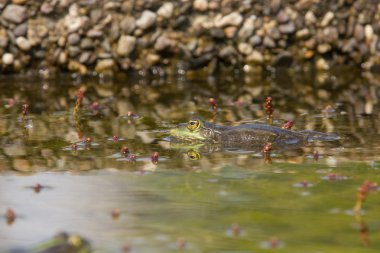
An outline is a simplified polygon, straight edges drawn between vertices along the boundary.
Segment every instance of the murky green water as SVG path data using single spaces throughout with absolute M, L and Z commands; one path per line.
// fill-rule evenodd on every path
M 380 183 L 380 114 L 378 102 L 380 91 L 378 78 L 348 71 L 338 73 L 322 74 L 274 73 L 270 76 L 238 73 L 215 78 L 186 76 L 170 77 L 146 76 L 117 77 L 113 80 L 92 78 L 82 80 L 65 76 L 44 80 L 36 76 L 0 77 L 0 129 L 1 137 L 0 160 L 0 211 L 3 215 L 9 207 L 18 215 L 12 224 L 7 224 L 4 214 L 0 223 L 0 251 L 33 246 L 61 231 L 80 234 L 91 242 L 94 252 L 121 252 L 128 246 L 130 252 L 344 252 L 377 252 L 380 248 L 380 192 L 375 189 L 368 193 L 361 215 L 353 213 L 359 187 L 367 180 Z M 266 120 L 262 105 L 266 96 L 272 96 L 275 104 L 274 123 L 281 125 L 285 120 L 295 120 L 295 128 L 338 133 L 342 138 L 339 144 L 319 143 L 296 150 L 272 153 L 272 163 L 265 162 L 260 151 L 237 150 L 212 152 L 212 147 L 173 144 L 167 141 L 165 131 L 196 114 L 219 124 L 231 125 Z M 86 89 L 77 119 L 72 114 L 78 88 Z M 119 150 L 126 145 L 136 157 L 136 163 L 122 157 Z M 211 111 L 208 102 L 210 97 L 217 98 L 218 112 Z M 190 150 L 199 152 L 200 160 L 194 160 L 187 155 Z M 152 152 L 158 152 L 159 158 L 157 166 L 150 161 Z M 30 105 L 29 113 L 23 117 L 21 107 L 26 103 Z M 44 186 L 38 194 L 31 188 L 37 184 Z M 91 144 L 80 143 L 80 138 L 91 138 Z M 118 218 L 112 217 L 112 212 L 117 209 L 121 212 Z M 78 150 L 73 152 L 71 143 L 78 143 Z M 132 112 L 137 116 L 127 117 L 128 112 Z M 114 141 L 112 136 L 119 136 L 120 140 Z M 320 155 L 317 160 L 313 157 L 316 152 Z

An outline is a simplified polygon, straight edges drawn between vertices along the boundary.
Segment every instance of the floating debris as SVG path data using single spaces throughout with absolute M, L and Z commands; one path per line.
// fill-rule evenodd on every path
M 284 244 L 278 237 L 274 236 L 265 241 L 261 242 L 261 247 L 263 248 L 272 249 L 276 249 L 281 248 L 285 245 Z
M 323 180 L 332 181 L 340 181 L 347 180 L 348 178 L 347 176 L 339 175 L 335 173 L 331 173 L 326 176 L 322 177 Z
M 180 237 L 176 239 L 178 240 L 177 241 L 176 245 L 177 243 L 177 248 L 180 249 L 185 249 L 187 245 L 187 242 L 185 238 L 181 237 Z
M 305 180 L 294 184 L 293 185 L 294 187 L 307 188 L 309 188 L 315 186 L 311 183 Z
M 137 158 L 138 157 L 134 154 L 132 154 L 129 156 L 129 160 L 132 162 L 136 162 Z
M 75 152 L 78 150 L 78 145 L 75 143 L 74 142 L 71 146 L 71 150 Z

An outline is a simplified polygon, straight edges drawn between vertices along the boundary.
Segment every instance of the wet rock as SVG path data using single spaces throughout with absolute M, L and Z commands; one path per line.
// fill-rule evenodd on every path
M 19 48 L 24 51 L 29 51 L 31 49 L 31 45 L 29 41 L 30 40 L 28 40 L 24 37 L 19 37 L 16 39 L 16 43 Z
M 238 51 L 242 54 L 244 55 L 248 55 L 252 53 L 253 49 L 253 48 L 250 44 L 246 43 L 239 43 L 238 47 Z
M 136 45 L 136 38 L 132 36 L 121 36 L 119 39 L 117 46 L 117 54 L 122 57 L 125 57 L 129 55 L 134 49 Z
M 219 53 L 219 57 L 227 61 L 227 62 L 236 63 L 236 57 L 238 54 L 238 53 L 234 47 L 230 46 L 225 46 Z
M 321 22 L 321 26 L 324 27 L 325 27 L 330 24 L 330 23 L 333 19 L 334 17 L 334 13 L 331 11 L 330 11 L 326 13 L 323 18 Z
M 237 12 L 233 12 L 219 19 L 215 20 L 215 26 L 218 27 L 235 26 L 240 26 L 243 20 L 243 18 L 241 14 Z
M 154 49 L 159 52 L 162 51 L 166 50 L 170 48 L 172 44 L 172 42 L 169 38 L 164 35 L 161 35 L 156 41 L 154 45 Z
M 208 6 L 208 1 L 206 0 L 195 0 L 193 4 L 193 6 L 195 10 L 203 12 L 207 10 Z
M 285 68 L 291 67 L 291 66 L 293 62 L 293 58 L 291 54 L 292 53 L 287 52 L 283 52 L 273 58 L 272 62 L 272 66 L 275 67 L 287 67 Z
M 154 12 L 147 10 L 145 10 L 140 17 L 136 22 L 136 26 L 141 29 L 144 30 L 145 30 L 151 27 L 155 24 L 156 20 L 156 15 Z
M 27 15 L 27 11 L 26 7 L 18 5 L 12 4 L 9 5 L 8 4 L 2 13 L 2 17 L 8 21 L 18 24 L 22 22 L 26 19 Z
M 159 63 L 160 59 L 160 56 L 156 54 L 148 54 L 146 58 L 147 62 L 147 63 L 149 66 L 153 66 Z
M 72 72 L 77 72 L 81 74 L 81 75 L 85 75 L 87 73 L 87 69 L 86 66 L 76 61 L 71 60 L 68 65 L 68 69 Z
M 288 22 L 290 23 L 280 25 L 278 29 L 279 29 L 279 31 L 283 34 L 291 34 L 295 32 L 296 28 L 294 23 L 292 22 Z
M 254 50 L 247 56 L 246 60 L 249 62 L 251 62 L 261 64 L 264 62 L 264 58 L 262 54 L 260 54 L 262 53 L 256 50 Z
M 97 64 L 95 68 L 95 71 L 99 73 L 105 72 L 108 71 L 112 71 L 115 66 L 115 61 L 112 59 L 105 59 L 101 60 L 98 60 Z
M 72 33 L 68 36 L 67 40 L 69 45 L 77 45 L 79 43 L 80 39 L 80 35 L 76 33 Z
M 160 16 L 168 19 L 172 17 L 174 9 L 174 7 L 173 3 L 169 2 L 166 2 L 158 9 L 157 14 Z
M 12 65 L 14 61 L 14 57 L 12 53 L 4 53 L 2 57 L 2 61 L 4 65 Z

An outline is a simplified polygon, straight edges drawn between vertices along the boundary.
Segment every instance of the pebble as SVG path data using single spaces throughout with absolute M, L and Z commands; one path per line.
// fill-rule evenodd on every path
M 134 49 L 136 45 L 136 41 L 137 41 L 135 37 L 127 35 L 125 35 L 120 37 L 118 42 L 117 45 L 117 53 L 120 57 L 124 57 L 129 56 L 129 55 Z
M 168 19 L 172 17 L 174 9 L 174 4 L 170 2 L 166 2 L 158 9 L 157 14 L 160 16 Z
M 321 27 L 325 27 L 330 24 L 331 20 L 332 21 L 334 17 L 334 13 L 331 11 L 330 11 L 326 13 L 323 18 L 321 22 Z
M 19 37 L 16 39 L 16 43 L 19 48 L 24 51 L 29 51 L 31 49 L 31 45 L 29 41 L 30 40 L 28 40 L 24 37 Z
M 14 23 L 18 24 L 22 22 L 26 19 L 27 15 L 27 11 L 26 7 L 18 5 L 12 4 L 9 5 L 8 4 L 2 13 L 2 17 L 7 20 Z
M 329 44 L 325 43 L 324 44 L 320 44 L 317 46 L 317 50 L 320 54 L 324 54 L 330 51 L 331 50 L 331 46 Z
M 241 54 L 246 55 L 248 55 L 252 53 L 253 49 L 253 48 L 250 44 L 246 43 L 239 43 L 238 46 L 238 50 Z
M 252 15 L 252 16 L 246 19 L 238 33 L 238 37 L 243 40 L 246 40 L 252 36 L 254 32 L 254 22 L 256 18 L 256 16 Z
M 2 61 L 4 65 L 9 65 L 13 64 L 14 60 L 14 57 L 12 53 L 4 53 L 2 57 Z
M 0 32 L 0 48 L 5 48 L 8 44 L 8 39 L 7 35 Z
M 354 29 L 354 36 L 357 41 L 362 41 L 364 39 L 365 35 L 364 29 L 362 25 L 358 24 L 357 24 Z
M 153 12 L 148 10 L 144 10 L 140 18 L 136 21 L 136 26 L 139 28 L 143 30 L 145 30 L 151 27 L 155 24 L 156 20 L 156 14 Z
M 134 18 L 130 16 L 125 16 L 120 23 L 120 27 L 121 31 L 122 31 L 126 34 L 132 34 L 132 33 L 136 28 L 136 22 L 135 18 Z
M 316 62 L 316 68 L 319 70 L 328 70 L 329 68 L 329 66 L 325 59 L 321 58 L 319 58 Z
M 89 38 L 85 37 L 85 38 L 81 40 L 80 44 L 80 48 L 85 50 L 92 49 L 94 47 L 93 42 L 93 40 Z
M 305 15 L 305 19 L 306 25 L 308 25 L 309 26 L 314 24 L 315 22 L 316 24 L 317 19 L 312 11 L 308 11 Z
M 27 22 L 23 23 L 15 27 L 14 31 L 14 35 L 17 37 L 22 36 L 26 36 L 28 28 L 28 24 L 26 23 Z
M 275 41 L 269 37 L 267 36 L 265 36 L 263 41 L 263 45 L 268 48 L 274 48 L 276 45 Z
M 71 33 L 68 37 L 67 40 L 69 45 L 77 45 L 79 43 L 80 39 L 80 38 L 79 34 L 75 33 Z
M 208 8 L 208 1 L 206 0 L 195 0 L 193 4 L 194 9 L 198 11 L 203 12 L 207 10 Z
M 261 52 L 257 51 L 258 50 L 254 50 L 246 57 L 248 58 L 246 58 L 248 62 L 251 62 L 260 64 L 264 62 L 264 58 Z
M 229 14 L 224 16 L 218 20 L 215 21 L 215 26 L 218 27 L 235 26 L 241 26 L 239 25 L 243 22 L 243 18 L 241 14 L 237 12 L 233 12 Z
M 254 47 L 260 45 L 262 41 L 261 37 L 257 35 L 252 36 L 249 40 L 249 43 Z
M 98 60 L 97 65 L 96 63 L 95 71 L 99 73 L 102 73 L 108 71 L 112 71 L 115 65 L 115 61 L 112 59 L 105 59 L 101 60 Z
M 165 35 L 161 35 L 156 41 L 154 45 L 154 49 L 159 52 L 168 49 L 172 45 L 172 41 L 167 37 Z
M 280 32 L 284 34 L 291 34 L 295 32 L 296 28 L 294 23 L 292 22 L 290 22 L 286 24 L 281 24 L 278 29 L 279 29 Z
M 364 29 L 364 32 L 366 41 L 372 41 L 374 37 L 374 32 L 373 27 L 369 24 L 367 24 Z

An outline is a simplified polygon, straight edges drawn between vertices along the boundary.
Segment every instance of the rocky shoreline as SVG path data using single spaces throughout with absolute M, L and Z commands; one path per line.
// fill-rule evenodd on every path
M 83 75 L 90 73 L 113 73 L 117 71 L 140 70 L 174 69 L 179 72 L 206 68 L 210 74 L 224 68 L 236 68 L 247 66 L 260 68 L 301 66 L 306 63 L 310 63 L 318 69 L 327 70 L 336 65 L 355 65 L 365 70 L 380 72 L 380 3 L 372 0 L 343 0 L 333 1 L 311 0 L 273 0 L 269 1 L 235 0 L 183 0 L 179 1 L 137 0 L 78 0 L 46 0 L 42 1 L 22 0 L 0 0 L 0 73 L 22 72 L 32 69 L 43 69 L 76 72 Z

